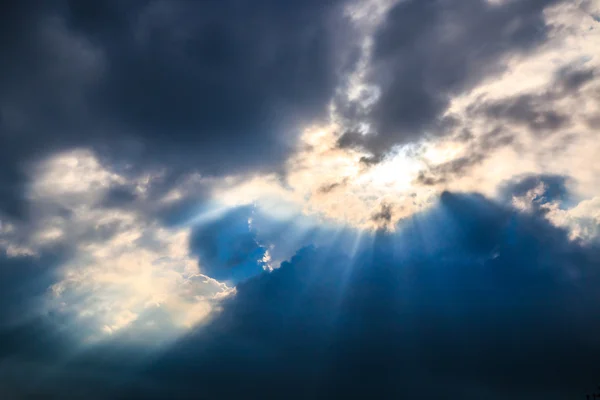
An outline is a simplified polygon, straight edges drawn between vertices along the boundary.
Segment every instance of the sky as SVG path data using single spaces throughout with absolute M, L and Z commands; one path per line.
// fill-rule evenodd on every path
M 0 398 L 5 399 L 435 399 L 583 399 L 600 387 L 600 0 L 156 0 L 50 1 L 22 0 L 0 4 Z

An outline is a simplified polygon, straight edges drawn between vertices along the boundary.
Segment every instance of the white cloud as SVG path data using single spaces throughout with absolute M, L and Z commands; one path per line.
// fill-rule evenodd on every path
M 232 293 L 233 289 L 200 273 L 197 260 L 190 257 L 188 246 L 189 229 L 172 230 L 165 228 L 144 212 L 144 207 L 123 209 L 104 207 L 102 201 L 110 189 L 116 185 L 129 185 L 142 194 L 149 184 L 147 175 L 133 180 L 111 171 L 100 163 L 93 153 L 86 150 L 76 150 L 55 155 L 40 163 L 33 169 L 28 194 L 33 217 L 30 225 L 3 223 L 0 230 L 0 247 L 4 247 L 9 256 L 35 255 L 47 248 L 58 246 L 68 247 L 73 254 L 59 270 L 60 280 L 52 286 L 48 300 L 50 306 L 75 317 L 75 330 L 79 329 L 88 339 L 111 335 L 129 328 L 142 335 L 144 330 L 161 331 L 165 334 L 190 327 L 200 322 L 217 309 L 219 300 Z
M 569 230 L 571 239 L 578 240 L 588 241 L 597 239 L 600 234 L 600 197 L 595 197 L 588 200 L 584 200 L 571 209 L 560 209 L 557 204 L 550 204 L 546 207 L 548 211 L 547 218 L 553 223 L 558 226 L 563 227 Z

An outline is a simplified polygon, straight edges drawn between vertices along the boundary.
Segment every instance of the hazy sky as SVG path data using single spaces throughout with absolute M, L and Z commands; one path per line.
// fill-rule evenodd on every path
M 163 0 L 44 1 L 28 0 L 0 4 L 0 399 L 335 399 L 583 399 L 600 381 L 600 0 Z

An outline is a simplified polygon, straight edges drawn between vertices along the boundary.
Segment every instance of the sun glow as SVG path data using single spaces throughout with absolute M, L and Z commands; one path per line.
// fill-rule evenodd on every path
M 256 176 L 251 179 L 220 187 L 214 197 L 228 205 L 252 204 L 263 208 L 283 220 L 299 212 L 336 224 L 344 224 L 361 229 L 373 230 L 383 228 L 392 230 L 399 220 L 415 213 L 430 204 L 435 192 L 414 183 L 420 173 L 426 166 L 425 159 L 430 163 L 442 161 L 461 150 L 449 146 L 439 149 L 429 145 L 409 146 L 398 149 L 378 164 L 370 165 L 364 161 L 370 154 L 356 149 L 345 149 L 337 146 L 340 128 L 334 125 L 326 127 L 314 127 L 306 130 L 300 139 L 298 150 L 288 161 L 285 177 L 272 175 Z M 391 214 L 381 217 L 382 209 L 388 210 Z M 421 156 L 426 149 L 425 157 Z

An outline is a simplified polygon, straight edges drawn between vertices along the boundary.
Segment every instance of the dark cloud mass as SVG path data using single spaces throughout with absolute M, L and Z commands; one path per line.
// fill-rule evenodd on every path
M 377 102 L 366 109 L 355 105 L 342 105 L 341 110 L 353 110 L 347 117 L 351 123 L 368 121 L 373 127 L 376 134 L 364 136 L 352 129 L 342 136 L 340 144 L 365 147 L 376 155 L 388 151 L 392 146 L 409 143 L 429 135 L 446 135 L 453 117 L 444 116 L 452 96 L 468 91 L 487 77 L 504 69 L 506 58 L 532 50 L 545 41 L 549 30 L 544 21 L 542 10 L 559 1 L 553 0 L 532 0 L 492 2 L 477 0 L 460 1 L 448 0 L 408 0 L 399 2 L 390 11 L 375 37 L 373 60 L 368 72 L 369 81 L 381 87 L 381 95 Z
M 342 21 L 334 15 L 336 1 L 273 2 L 269 0 L 256 2 L 225 1 L 191 2 L 153 2 L 140 7 L 114 2 L 93 6 L 72 1 L 67 24 L 102 48 L 107 60 L 107 73 L 91 94 L 91 103 L 103 111 L 105 115 L 144 139 L 144 143 L 161 151 L 175 144 L 180 151 L 191 145 L 198 163 L 212 169 L 228 168 L 234 158 L 224 163 L 221 158 L 225 150 L 241 164 L 253 163 L 248 158 L 275 156 L 285 144 L 286 135 L 284 122 L 306 122 L 321 114 L 336 82 L 332 30 L 339 27 Z
M 600 372 L 596 359 L 600 355 L 598 293 L 600 248 L 595 244 L 582 245 L 568 240 L 565 232 L 552 226 L 538 216 L 520 214 L 476 195 L 443 194 L 438 207 L 405 221 L 396 234 L 379 233 L 364 242 L 354 259 L 339 251 L 340 244 L 330 248 L 305 248 L 274 272 L 262 274 L 239 285 L 237 295 L 223 304 L 223 312 L 207 326 L 193 331 L 146 364 L 134 361 L 143 355 L 110 343 L 71 359 L 54 380 L 41 380 L 36 387 L 26 387 L 22 376 L 10 383 L 23 393 L 52 394 L 59 398 L 69 398 L 69 392 L 55 381 L 77 386 L 78 379 L 88 377 L 87 389 L 93 399 L 93 387 L 98 384 L 101 395 L 122 398 L 312 398 L 438 398 L 441 390 L 449 398 L 474 399 L 578 399 L 594 386 Z M 13 352 L 13 370 L 27 371 L 28 363 L 40 362 L 40 355 Z
M 0 130 L 2 169 L 2 209 L 17 215 L 24 163 L 40 154 L 76 146 L 91 146 L 104 155 L 140 168 L 167 164 L 171 170 L 194 168 L 204 173 L 219 173 L 272 167 L 283 160 L 301 127 L 326 116 L 327 105 L 338 79 L 336 65 L 343 49 L 336 45 L 338 36 L 348 32 L 339 1 L 220 1 L 106 1 L 93 3 L 74 1 L 41 2 L 35 1 L 9 2 L 2 6 L 0 50 L 4 61 L 0 69 Z

